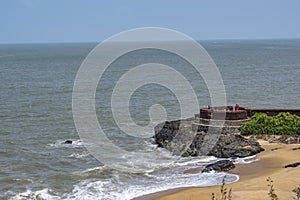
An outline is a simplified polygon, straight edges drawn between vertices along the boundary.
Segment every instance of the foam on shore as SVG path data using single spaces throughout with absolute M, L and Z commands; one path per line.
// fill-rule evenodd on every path
M 231 170 L 231 173 L 234 173 L 240 176 L 240 180 L 227 186 L 227 188 L 232 188 L 233 194 L 233 199 L 259 200 L 268 198 L 269 187 L 267 185 L 267 177 L 273 178 L 275 191 L 279 198 L 280 199 L 292 199 L 293 195 L 292 191 L 295 187 L 299 187 L 300 181 L 300 174 L 299 167 L 293 168 L 284 168 L 285 165 L 300 161 L 300 150 L 291 150 L 300 145 L 292 144 L 291 145 L 270 143 L 261 140 L 259 141 L 265 150 L 265 151 L 257 155 L 261 159 L 257 162 L 253 162 L 249 164 L 238 164 L 234 170 Z M 212 187 L 202 187 L 190 188 L 170 194 L 157 198 L 147 198 L 150 199 L 164 200 L 181 199 L 187 199 L 194 200 L 199 199 L 200 194 L 202 199 L 211 199 L 211 193 L 219 194 L 220 189 L 219 185 Z

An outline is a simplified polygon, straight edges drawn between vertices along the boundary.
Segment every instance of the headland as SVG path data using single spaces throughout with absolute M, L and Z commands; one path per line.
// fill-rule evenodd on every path
M 173 121 L 168 121 L 158 125 L 155 129 L 155 138 L 158 145 L 182 156 L 198 156 L 203 154 L 220 158 L 226 158 L 245 157 L 253 155 L 257 155 L 260 160 L 247 164 L 237 164 L 235 168 L 225 168 L 220 170 L 229 173 L 240 175 L 240 181 L 225 186 L 232 189 L 232 199 L 268 199 L 269 188 L 266 179 L 270 176 L 273 180 L 276 193 L 280 199 L 292 199 L 293 194 L 292 190 L 296 187 L 300 187 L 300 173 L 299 169 L 300 165 L 300 152 L 299 135 L 297 140 L 284 140 L 289 144 L 279 143 L 271 143 L 263 139 L 258 140 L 253 137 L 245 137 L 240 134 L 240 128 L 244 123 L 248 122 L 255 113 L 264 113 L 271 117 L 283 112 L 288 112 L 300 116 L 300 109 L 252 109 L 248 107 L 239 107 L 237 111 L 231 106 L 219 106 L 217 107 L 201 108 L 199 113 L 192 118 Z M 171 200 L 178 199 L 183 200 L 187 199 L 191 200 L 210 199 L 213 192 L 218 196 L 221 186 L 214 186 L 210 187 L 176 188 L 170 190 L 144 196 L 136 199 L 148 199 Z M 202 147 L 208 142 L 213 142 L 207 146 L 215 145 L 208 152 Z M 201 169 L 191 169 L 187 173 L 201 173 Z M 218 136 L 216 140 L 216 132 L 218 132 Z

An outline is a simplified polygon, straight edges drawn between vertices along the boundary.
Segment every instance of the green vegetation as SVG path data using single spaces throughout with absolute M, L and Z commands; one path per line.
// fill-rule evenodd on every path
M 278 196 L 276 194 L 274 188 L 273 181 L 269 176 L 266 180 L 268 183 L 269 190 L 268 195 L 269 196 L 271 200 L 278 200 Z
M 211 195 L 211 200 L 232 200 L 232 189 L 230 188 L 228 192 L 228 190 L 225 186 L 225 177 L 222 182 L 222 184 L 220 188 L 220 196 L 218 199 L 213 192 Z
M 281 113 L 276 116 L 272 117 L 267 115 L 264 113 L 257 113 L 252 116 L 250 121 L 246 123 L 243 124 L 241 128 L 241 133 L 244 135 L 254 135 L 258 136 L 267 135 L 300 135 L 300 118 L 299 116 L 288 113 Z
M 297 196 L 292 199 L 296 200 L 300 200 L 300 186 L 298 187 L 297 187 L 292 190 L 296 195 Z
M 228 192 L 228 190 L 225 186 L 225 182 L 223 178 L 223 183 L 220 188 L 220 196 L 218 199 L 213 192 L 211 195 L 211 200 L 232 200 L 232 189 L 230 188 Z M 269 176 L 266 180 L 268 183 L 269 190 L 268 195 L 271 200 L 279 200 L 279 199 L 276 193 L 274 188 L 273 181 Z M 295 193 L 296 197 L 293 197 L 294 200 L 300 200 L 300 186 L 295 188 L 291 191 Z

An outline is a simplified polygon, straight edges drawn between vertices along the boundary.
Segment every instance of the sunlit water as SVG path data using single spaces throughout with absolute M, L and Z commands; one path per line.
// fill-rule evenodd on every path
M 84 147 L 76 131 L 72 114 L 72 92 L 73 84 L 78 68 L 83 60 L 96 44 L 39 44 L 35 45 L 0 45 L 0 157 L 0 199 L 14 198 L 19 199 L 24 198 L 67 199 L 128 199 L 145 194 L 175 187 L 202 186 L 220 184 L 226 173 L 194 174 L 182 173 L 187 169 L 203 166 L 217 159 L 212 157 L 184 158 L 174 156 L 169 152 L 156 146 L 151 138 L 145 139 L 131 137 L 121 132 L 112 117 L 110 106 L 110 95 L 115 84 L 124 72 L 134 66 L 148 62 L 155 62 L 167 64 L 175 68 L 187 77 L 197 93 L 200 107 L 210 104 L 209 94 L 203 80 L 192 71 L 187 63 L 170 54 L 152 50 L 146 50 L 133 53 L 123 57 L 113 64 L 99 84 L 96 96 L 96 106 L 98 118 L 107 136 L 117 145 L 129 151 L 136 151 L 145 152 L 153 155 L 153 162 L 140 160 L 139 170 L 130 169 L 127 164 L 115 166 L 106 166 L 92 156 Z M 201 43 L 206 49 L 219 67 L 226 88 L 228 104 L 236 104 L 259 108 L 299 108 L 300 98 L 300 40 L 256 40 L 251 41 L 213 41 Z M 179 103 L 172 92 L 157 85 L 147 85 L 138 89 L 131 98 L 130 105 L 131 116 L 138 125 L 146 125 L 149 120 L 149 108 L 154 104 L 162 104 L 168 112 L 168 119 L 176 119 L 180 117 Z M 234 175 L 226 175 L 227 182 L 237 181 L 238 177 Z M 72 140 L 74 144 L 61 144 L 67 139 Z

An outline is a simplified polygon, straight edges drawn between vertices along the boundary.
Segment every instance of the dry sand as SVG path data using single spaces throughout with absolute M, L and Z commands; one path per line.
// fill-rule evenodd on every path
M 269 199 L 268 196 L 269 189 L 266 179 L 270 176 L 274 182 L 274 189 L 280 200 L 288 200 L 295 196 L 292 190 L 296 187 L 300 187 L 300 166 L 293 168 L 284 168 L 285 165 L 297 162 L 300 162 L 300 149 L 296 150 L 292 150 L 293 148 L 300 147 L 300 145 L 292 145 L 268 143 L 267 141 L 259 140 L 265 151 L 257 155 L 261 160 L 248 164 L 238 164 L 235 169 L 229 172 L 240 176 L 240 181 L 226 185 L 226 188 L 232 188 L 232 199 L 255 200 L 260 200 Z M 148 200 L 152 199 L 161 200 L 200 200 L 205 199 L 210 200 L 212 192 L 219 198 L 220 191 L 220 186 L 213 186 L 211 187 L 196 187 L 184 189 L 184 188 L 157 193 L 136 198 L 140 200 Z

